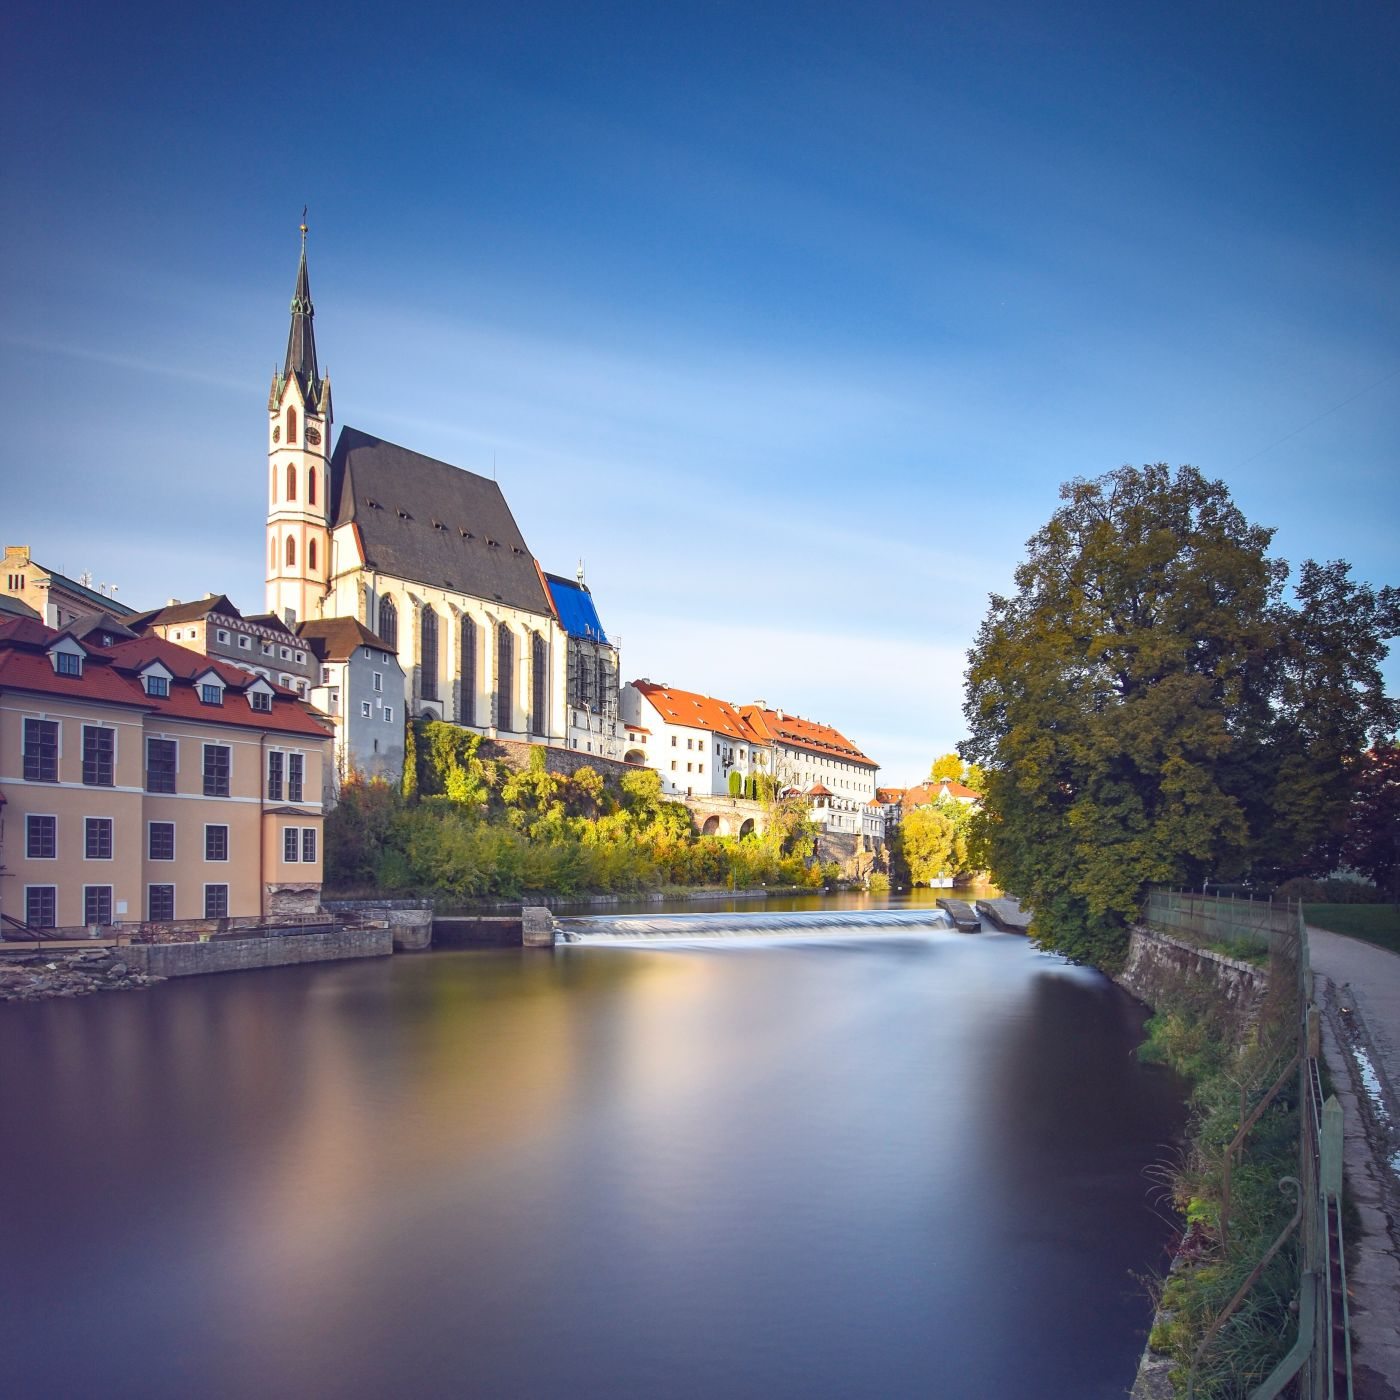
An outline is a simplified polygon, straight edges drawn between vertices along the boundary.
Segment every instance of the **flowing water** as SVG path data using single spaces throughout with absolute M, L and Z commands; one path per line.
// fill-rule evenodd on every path
M 1181 1085 L 1135 1059 L 1144 1010 L 1097 973 L 1068 966 L 1008 934 L 958 935 L 915 909 L 887 919 L 710 914 L 639 928 L 605 917 L 570 923 L 582 940 L 554 951 L 451 952 L 177 981 L 146 991 L 0 1009 L 0 1340 L 5 1394 L 20 1397 L 518 1397 L 522 1400 L 818 1400 L 822 1397 L 1113 1397 L 1126 1392 L 1151 1312 L 1140 1276 L 1163 1268 L 1170 1224 L 1154 1206 L 1146 1168 L 1168 1154 L 1182 1127 Z

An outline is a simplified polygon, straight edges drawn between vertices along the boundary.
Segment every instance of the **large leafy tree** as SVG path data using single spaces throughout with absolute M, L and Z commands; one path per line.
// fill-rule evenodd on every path
M 1369 877 L 1396 903 L 1400 903 L 1400 745 L 1377 745 L 1363 757 L 1358 765 L 1358 778 L 1353 791 L 1350 816 L 1342 856 L 1347 864 Z
M 1266 855 L 1295 860 L 1340 823 L 1317 805 L 1330 777 L 1345 805 L 1346 763 L 1363 737 L 1391 718 L 1375 669 L 1394 621 L 1394 589 L 1373 593 L 1349 582 L 1345 565 L 1304 566 L 1295 609 L 1282 601 L 1287 565 L 1268 556 L 1273 531 L 1247 522 L 1223 486 L 1191 468 L 1159 464 L 1066 483 L 1051 521 L 1031 539 L 1011 597 L 994 596 L 970 657 L 965 708 L 971 736 L 960 751 L 986 769 L 987 811 L 980 828 L 995 876 L 1034 907 L 1036 937 L 1074 957 L 1110 966 L 1119 960 L 1145 885 L 1237 876 Z M 1303 798 L 1281 812 L 1284 793 Z

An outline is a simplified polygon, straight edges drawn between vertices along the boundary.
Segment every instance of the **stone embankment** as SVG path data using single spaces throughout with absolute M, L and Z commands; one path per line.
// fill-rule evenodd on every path
M 73 951 L 35 952 L 7 952 L 0 966 L 0 1001 L 30 1002 L 49 999 L 85 996 L 99 991 L 143 988 L 164 981 L 163 977 L 148 974 L 131 967 L 120 950 L 95 948 Z

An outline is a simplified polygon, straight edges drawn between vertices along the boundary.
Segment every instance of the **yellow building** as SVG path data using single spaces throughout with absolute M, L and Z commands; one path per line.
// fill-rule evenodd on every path
M 322 878 L 323 768 L 330 762 L 331 732 L 307 705 L 266 679 L 151 636 L 128 639 L 91 632 L 83 639 L 24 618 L 0 622 L 0 916 L 35 927 L 75 928 L 126 922 L 262 916 L 315 909 Z
M 0 594 L 25 604 L 45 623 L 54 627 L 63 627 L 83 616 L 101 611 L 119 619 L 133 612 L 131 608 L 117 602 L 115 586 L 101 584 L 101 590 L 95 590 L 83 582 L 43 567 L 34 560 L 27 545 L 5 546 L 3 561 L 0 565 Z

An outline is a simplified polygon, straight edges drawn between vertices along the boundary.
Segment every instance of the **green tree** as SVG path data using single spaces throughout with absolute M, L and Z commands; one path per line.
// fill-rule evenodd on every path
M 1388 744 L 1375 746 L 1359 763 L 1342 857 L 1349 866 L 1370 878 L 1393 902 L 1400 903 L 1400 746 Z
M 916 808 L 904 817 L 898 829 L 902 861 L 913 884 L 927 884 L 936 878 L 954 875 L 963 865 L 966 855 L 965 841 L 961 835 L 953 808 L 958 804 L 937 803 Z
M 1248 861 L 1250 837 L 1233 749 L 1259 741 L 1268 724 L 1268 669 L 1285 566 L 1266 555 L 1273 531 L 1246 522 L 1224 487 L 1191 468 L 1159 464 L 1065 484 L 1060 508 L 1030 542 L 1011 597 L 994 596 L 970 657 L 965 708 L 970 736 L 961 753 L 984 768 L 990 819 L 982 826 L 994 877 L 1033 907 L 1036 939 L 1079 959 L 1111 967 L 1119 962 L 1145 886 L 1156 882 L 1197 884 L 1204 876 L 1239 873 Z

